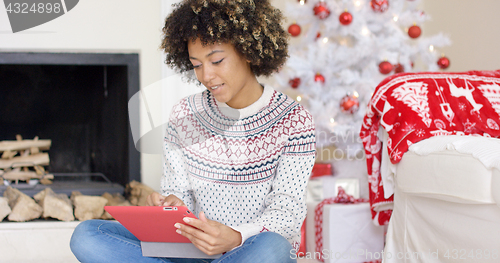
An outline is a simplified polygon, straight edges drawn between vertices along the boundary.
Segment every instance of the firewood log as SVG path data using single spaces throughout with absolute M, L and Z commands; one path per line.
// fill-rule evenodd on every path
M 73 208 L 72 204 L 70 200 L 66 194 L 56 194 L 51 188 L 47 188 L 42 191 L 36 194 L 34 198 L 43 209 L 43 213 L 42 217 L 47 218 L 54 218 L 63 221 L 74 221 Z
M 8 199 L 5 197 L 0 197 L 0 221 L 2 221 L 6 216 L 10 214 L 12 210 L 11 209 L 8 204 Z
M 51 140 L 26 140 L 18 141 L 6 140 L 4 141 L 0 141 L 0 152 L 11 151 L 30 150 L 32 147 L 37 148 L 40 150 L 49 150 L 51 145 Z
M 122 194 L 116 193 L 112 195 L 110 193 L 106 192 L 101 196 L 107 199 L 107 206 L 131 206 L 132 204 L 121 195 Z M 106 210 L 100 219 L 113 219 L 113 218 Z
M 107 199 L 103 197 L 99 196 L 95 196 L 79 195 L 80 196 L 75 196 L 74 201 L 74 208 L 75 206 L 74 212 L 75 216 L 78 220 L 83 221 L 91 219 L 96 219 L 101 218 L 104 212 L 104 207 L 107 203 Z
M 145 206 L 147 198 L 151 193 L 155 192 L 153 189 L 146 185 L 133 180 L 128 184 L 127 185 L 125 190 L 132 205 L 143 206 Z
M 47 166 L 50 162 L 48 153 L 40 153 L 34 155 L 22 156 L 14 157 L 10 159 L 0 159 L 0 169 L 12 168 L 21 167 L 32 167 L 38 165 L 38 166 L 42 165 Z
M 9 186 L 4 192 L 4 197 L 7 197 L 9 205 L 13 211 L 8 215 L 8 220 L 12 221 L 16 221 L 20 222 L 29 221 L 40 217 L 43 211 L 42 207 L 35 202 L 35 200 L 18 190 Z
M 28 181 L 32 179 L 52 179 L 54 178 L 53 174 L 38 175 L 36 172 L 30 171 L 19 171 L 11 170 L 13 171 L 6 172 L 2 175 L 3 179 L 18 182 L 19 180 L 24 181 Z

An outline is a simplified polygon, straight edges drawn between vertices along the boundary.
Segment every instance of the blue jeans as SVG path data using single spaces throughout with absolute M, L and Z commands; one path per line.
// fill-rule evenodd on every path
M 220 259 L 196 259 L 174 258 L 166 258 L 144 257 L 141 250 L 140 241 L 124 227 L 118 222 L 102 220 L 88 220 L 80 223 L 76 228 L 72 236 L 70 243 L 71 250 L 80 262 L 87 263 L 96 263 L 103 262 L 108 263 L 117 262 L 121 263 L 130 262 L 163 262 L 172 263 L 211 262 L 216 263 L 221 262 L 262 262 L 277 263 L 296 262 L 296 259 L 292 259 L 292 247 L 288 241 L 280 235 L 272 232 L 263 232 L 247 239 L 243 245 L 226 253 Z

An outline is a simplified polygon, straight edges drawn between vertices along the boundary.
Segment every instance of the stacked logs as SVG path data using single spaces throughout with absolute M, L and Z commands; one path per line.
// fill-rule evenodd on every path
M 16 141 L 0 141 L 0 151 L 1 155 L 0 162 L 0 184 L 4 185 L 4 180 L 6 180 L 10 183 L 14 182 L 18 184 L 20 180 L 29 183 L 30 180 L 37 179 L 43 184 L 52 184 L 53 175 L 47 174 L 44 166 L 49 166 L 49 154 L 41 151 L 50 149 L 51 144 L 51 140 L 39 140 L 37 136 L 32 140 L 24 140 L 20 135 L 16 135 Z
M 126 187 L 126 192 L 128 195 L 128 199 L 117 193 L 113 194 L 105 193 L 101 196 L 96 196 L 82 195 L 80 192 L 74 191 L 69 198 L 66 194 L 56 194 L 49 187 L 36 194 L 33 199 L 17 189 L 10 186 L 4 192 L 4 197 L 0 197 L 0 222 L 6 217 L 10 221 L 23 222 L 41 218 L 52 218 L 64 221 L 74 221 L 75 219 L 81 221 L 92 219 L 113 219 L 111 215 L 104 211 L 104 206 L 120 206 L 145 205 L 145 200 L 154 190 L 143 184 L 132 180 Z

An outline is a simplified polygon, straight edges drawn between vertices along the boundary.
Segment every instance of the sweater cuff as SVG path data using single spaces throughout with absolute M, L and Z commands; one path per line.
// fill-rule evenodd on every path
M 253 224 L 240 224 L 242 225 L 235 226 L 231 226 L 232 229 L 240 233 L 242 238 L 241 243 L 240 245 L 232 249 L 234 249 L 239 247 L 250 237 L 258 234 L 263 231 L 260 230 L 266 229 L 262 226 L 261 226 Z

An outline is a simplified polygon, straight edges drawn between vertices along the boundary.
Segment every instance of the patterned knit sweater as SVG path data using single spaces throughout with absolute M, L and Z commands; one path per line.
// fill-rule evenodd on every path
M 312 116 L 300 105 L 285 95 L 266 85 L 262 96 L 250 106 L 242 109 L 235 109 L 216 101 L 208 90 L 188 97 L 180 101 L 172 110 L 164 142 L 164 173 L 161 186 L 163 196 L 174 194 L 184 202 L 197 216 L 202 210 L 210 220 L 214 220 L 231 227 L 241 233 L 243 242 L 249 237 L 264 231 L 271 231 L 283 235 L 297 250 L 300 244 L 300 229 L 306 214 L 305 194 L 307 182 L 314 163 L 315 153 L 315 131 Z

